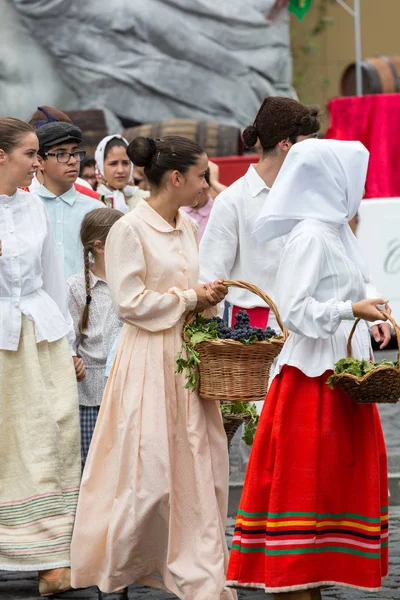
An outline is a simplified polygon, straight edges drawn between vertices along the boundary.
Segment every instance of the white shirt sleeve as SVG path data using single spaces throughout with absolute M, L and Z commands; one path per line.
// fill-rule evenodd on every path
M 351 300 L 344 302 L 333 298 L 325 302 L 318 302 L 313 295 L 321 281 L 321 273 L 326 260 L 325 253 L 322 241 L 315 236 L 307 234 L 300 234 L 289 241 L 284 250 L 277 274 L 277 305 L 284 325 L 292 332 L 314 339 L 327 338 L 334 334 L 338 328 L 341 320 L 354 320 Z
M 42 207 L 46 217 L 47 233 L 43 244 L 41 261 L 42 265 L 43 290 L 52 298 L 59 308 L 63 316 L 69 327 L 69 331 L 66 337 L 70 345 L 72 355 L 75 355 L 74 347 L 75 343 L 75 335 L 73 322 L 68 308 L 68 304 L 66 282 L 64 278 L 63 266 L 54 237 L 49 217 L 46 210 Z
M 238 232 L 237 215 L 219 198 L 214 202 L 210 217 L 200 243 L 200 282 L 208 283 L 217 279 L 229 279 L 236 258 L 239 235 Z

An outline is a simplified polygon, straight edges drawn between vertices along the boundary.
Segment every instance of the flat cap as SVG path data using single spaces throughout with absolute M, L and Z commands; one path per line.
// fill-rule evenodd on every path
M 64 122 L 51 122 L 44 125 L 36 131 L 39 141 L 39 152 L 44 151 L 49 148 L 64 142 L 71 142 L 75 141 L 79 143 L 82 141 L 82 132 L 80 128 L 70 123 Z

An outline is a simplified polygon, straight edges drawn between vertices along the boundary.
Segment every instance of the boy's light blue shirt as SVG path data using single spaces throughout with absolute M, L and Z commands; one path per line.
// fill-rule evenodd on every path
M 83 267 L 83 250 L 80 238 L 80 229 L 82 221 L 85 215 L 92 210 L 104 207 L 101 202 L 78 192 L 73 185 L 66 193 L 58 197 L 47 189 L 44 185 L 41 185 L 37 193 L 45 206 L 49 215 L 55 239 L 63 262 L 65 279 L 79 272 Z

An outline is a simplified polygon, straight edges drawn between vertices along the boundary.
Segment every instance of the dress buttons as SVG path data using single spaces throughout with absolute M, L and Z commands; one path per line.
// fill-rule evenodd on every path
M 17 308 L 19 308 L 20 304 L 19 306 L 19 302 L 15 302 L 16 309 Z
M 57 223 L 60 224 L 61 222 L 60 218 L 59 220 L 58 218 Z
M 13 259 L 17 258 L 18 255 L 15 253 L 13 253 L 12 258 L 15 258 Z
M 58 245 L 61 246 L 62 244 L 62 242 L 58 242 Z
M 10 205 L 6 204 L 5 203 L 4 208 L 8 209 L 6 208 L 9 208 L 9 206 Z
M 20 280 L 19 279 L 15 279 L 15 284 L 19 284 L 20 282 Z
M 14 234 L 14 230 L 12 229 L 10 229 L 9 232 L 10 234 Z
M 183 255 L 183 251 L 181 249 L 177 252 L 181 255 Z

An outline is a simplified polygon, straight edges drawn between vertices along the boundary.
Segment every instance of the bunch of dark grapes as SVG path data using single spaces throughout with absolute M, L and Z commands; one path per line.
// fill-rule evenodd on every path
M 211 319 L 211 322 L 216 322 L 217 324 L 217 332 L 218 338 L 223 339 L 231 339 L 232 335 L 232 331 L 223 320 L 223 319 L 219 317 L 215 317 Z
M 235 341 L 246 340 L 262 341 L 267 340 L 277 335 L 273 329 L 269 327 L 265 329 L 251 327 L 250 322 L 250 318 L 246 310 L 242 310 L 237 313 L 233 329 L 229 328 L 223 320 L 219 317 L 214 317 L 211 321 L 217 323 L 217 334 L 219 339 L 231 339 Z

